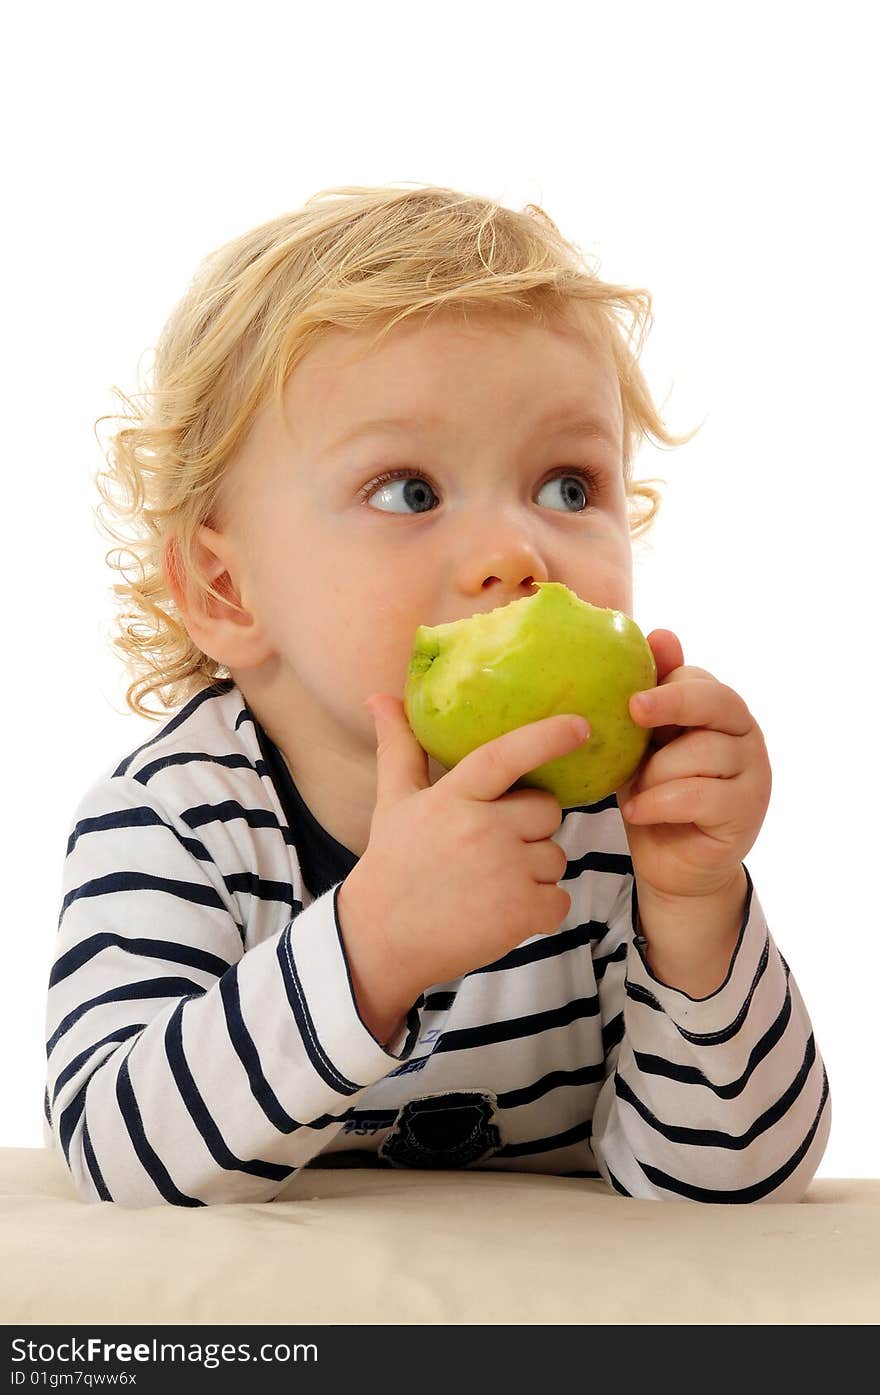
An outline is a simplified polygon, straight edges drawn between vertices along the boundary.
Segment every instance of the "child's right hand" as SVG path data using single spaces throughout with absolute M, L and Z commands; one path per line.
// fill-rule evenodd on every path
M 560 805 L 550 792 L 528 789 L 510 791 L 511 784 L 534 768 L 573 750 L 585 740 L 572 716 L 558 715 L 523 726 L 477 748 L 430 786 L 427 756 L 414 738 L 399 699 L 377 694 L 367 702 L 377 727 L 377 794 L 367 849 L 340 889 L 336 908 L 362 1019 L 383 1042 L 423 990 L 493 963 L 534 934 L 549 934 L 560 927 L 572 900 L 557 884 L 566 868 L 566 854 L 552 838 L 563 820 Z

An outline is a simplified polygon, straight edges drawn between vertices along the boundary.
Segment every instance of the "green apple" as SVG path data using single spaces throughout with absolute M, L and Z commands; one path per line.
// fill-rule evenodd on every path
M 638 626 L 623 612 L 591 606 L 561 583 L 536 582 L 537 592 L 491 611 L 435 627 L 420 626 L 416 633 L 405 686 L 404 707 L 412 731 L 424 751 L 449 770 L 475 748 L 513 729 L 556 714 L 581 714 L 590 722 L 591 734 L 585 743 L 568 754 L 537 767 L 513 786 L 550 790 L 563 809 L 599 802 L 634 775 L 646 751 L 651 732 L 633 722 L 627 706 L 631 694 L 657 685 L 655 657 Z

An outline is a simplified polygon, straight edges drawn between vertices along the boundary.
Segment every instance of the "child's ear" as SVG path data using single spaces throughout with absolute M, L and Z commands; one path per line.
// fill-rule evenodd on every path
M 226 599 L 221 602 L 207 592 L 195 577 L 184 575 L 179 553 L 173 538 L 166 544 L 164 559 L 165 576 L 183 624 L 195 644 L 206 654 L 231 670 L 255 667 L 269 657 L 272 651 L 256 615 L 243 604 L 241 594 L 243 574 L 236 545 L 226 536 L 206 526 L 200 526 L 196 536 L 196 552 L 203 578 Z

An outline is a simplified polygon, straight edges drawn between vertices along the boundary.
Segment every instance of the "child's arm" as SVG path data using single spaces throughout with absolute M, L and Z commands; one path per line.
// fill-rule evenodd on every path
M 361 1093 L 410 1055 L 417 1033 L 418 1003 L 397 1039 L 384 1049 L 364 1026 L 354 1001 L 335 915 L 336 891 L 329 892 L 295 915 L 288 883 L 265 880 L 268 869 L 224 877 L 207 849 L 195 808 L 191 826 L 162 807 L 150 783 L 119 776 L 96 785 L 78 807 L 63 876 L 64 898 L 47 1005 L 48 1091 L 54 1137 L 65 1155 L 80 1197 L 88 1201 L 108 1199 L 132 1206 L 271 1200 L 295 1171 L 324 1149 Z M 235 840 L 228 865 L 249 865 L 261 811 L 241 810 L 241 817 L 213 825 L 213 837 Z M 288 922 L 281 931 L 259 934 L 260 924 L 279 925 L 278 902 Z M 244 952 L 246 919 L 253 947 Z
M 654 976 L 638 939 L 636 898 L 625 890 L 609 920 L 609 935 L 595 947 L 596 961 L 610 965 L 604 973 L 597 969 L 606 1035 L 618 1042 L 607 1055 L 608 1074 L 593 1115 L 593 1151 L 603 1176 L 617 1191 L 643 1199 L 679 1199 L 738 1204 L 756 1201 L 800 1201 L 821 1160 L 830 1127 L 830 1103 L 826 1073 L 800 993 L 769 932 L 747 871 L 747 895 L 741 930 L 727 976 L 714 992 L 698 1000 L 661 982 Z M 613 946 L 628 942 L 625 964 L 619 971 Z
M 632 894 L 618 909 L 617 935 L 629 939 L 625 984 L 610 974 L 602 984 L 603 1011 L 610 1020 L 622 1013 L 623 1032 L 592 1120 L 594 1151 L 606 1178 L 618 1189 L 640 1197 L 684 1197 L 705 1201 L 799 1200 L 817 1169 L 828 1137 L 830 1114 L 827 1077 L 800 994 L 768 931 L 742 860 L 755 841 L 769 803 L 771 774 L 763 736 L 741 697 L 701 668 L 684 667 L 680 642 L 670 630 L 649 635 L 660 678 L 659 686 L 630 708 L 636 720 L 654 729 L 653 751 L 635 780 L 618 793 L 634 875 Z

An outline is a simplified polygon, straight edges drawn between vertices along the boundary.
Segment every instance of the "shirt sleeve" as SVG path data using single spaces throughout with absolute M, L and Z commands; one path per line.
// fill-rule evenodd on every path
M 636 939 L 636 890 L 629 878 L 609 926 L 609 937 L 628 942 L 624 976 L 606 975 L 599 987 L 603 1019 L 610 1024 L 622 1014 L 622 1030 L 606 1059 L 607 1073 L 593 1116 L 593 1149 L 601 1175 L 619 1193 L 642 1199 L 686 1199 L 708 1203 L 800 1201 L 821 1161 L 830 1128 L 830 1102 L 827 1076 L 804 1003 L 788 966 L 773 941 L 747 869 L 747 896 L 744 918 L 727 977 L 714 993 L 698 1001 L 656 979 Z
M 363 1091 L 409 1057 L 418 1035 L 422 997 L 416 1002 L 398 1039 L 382 1047 L 360 1019 L 336 916 L 337 885 L 246 952 L 240 877 L 224 877 L 200 840 L 186 836 L 143 785 L 129 778 L 116 778 L 91 790 L 77 809 L 64 865 L 62 910 L 47 999 L 47 1115 L 53 1136 L 84 1202 L 107 1200 L 135 1207 L 167 1203 L 184 1206 L 272 1200 L 293 1173 L 326 1148 Z M 290 897 L 290 888 L 264 882 L 256 888 L 262 899 Z

